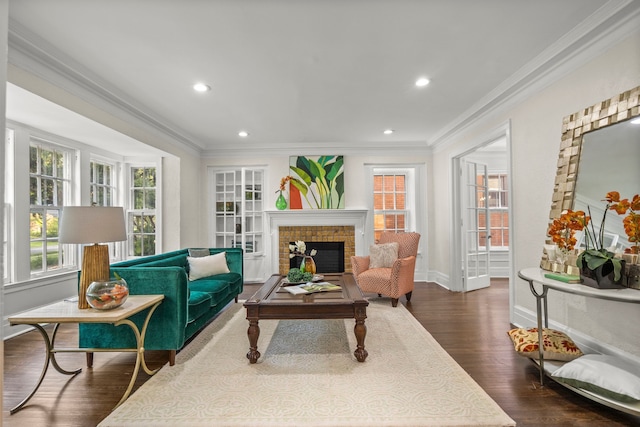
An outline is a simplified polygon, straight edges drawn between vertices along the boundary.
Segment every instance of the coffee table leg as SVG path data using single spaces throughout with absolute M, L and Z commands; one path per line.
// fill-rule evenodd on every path
M 356 309 L 356 323 L 354 329 L 355 334 L 357 342 L 357 347 L 354 354 L 358 362 L 364 362 L 368 355 L 368 353 L 365 349 L 364 342 L 367 330 L 365 325 L 366 313 L 365 309 Z
M 258 319 L 249 319 L 249 326 L 247 334 L 249 339 L 250 347 L 249 351 L 246 356 L 249 360 L 251 364 L 255 364 L 260 356 L 261 355 L 257 348 L 257 344 L 260 332 L 260 329 L 258 323 Z

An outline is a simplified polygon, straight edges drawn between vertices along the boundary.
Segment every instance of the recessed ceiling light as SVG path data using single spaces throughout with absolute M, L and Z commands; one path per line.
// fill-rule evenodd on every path
M 632 124 L 640 124 L 640 117 L 638 117 L 633 119 L 629 122 Z
M 249 133 L 245 131 L 241 131 L 237 133 L 239 134 L 238 135 L 243 138 L 248 137 Z
M 430 80 L 425 77 L 421 77 L 416 80 L 415 85 L 418 87 L 423 87 L 429 84 Z
M 392 129 L 387 129 L 382 132 L 386 135 L 389 135 L 393 133 L 395 131 Z
M 206 92 L 211 90 L 211 88 L 210 86 L 203 83 L 197 83 L 193 85 L 193 89 L 198 92 Z

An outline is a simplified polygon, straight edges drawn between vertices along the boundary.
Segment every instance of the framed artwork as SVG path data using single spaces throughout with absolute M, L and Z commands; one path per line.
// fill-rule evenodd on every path
M 289 201 L 290 209 L 344 209 L 344 163 L 343 156 L 291 156 L 289 164 L 290 174 L 289 188 L 290 194 Z

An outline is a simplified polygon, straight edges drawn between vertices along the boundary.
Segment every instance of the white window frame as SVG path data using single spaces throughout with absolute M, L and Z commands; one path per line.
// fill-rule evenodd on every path
M 489 217 L 487 221 L 489 227 L 488 234 L 492 235 L 492 230 L 497 229 L 491 226 L 491 214 L 495 212 L 505 213 L 509 214 L 509 198 L 508 200 L 509 193 L 508 189 L 501 188 L 497 189 L 493 188 L 489 185 L 488 192 L 490 198 L 492 194 L 498 194 L 498 206 L 493 207 L 488 205 L 489 213 Z M 509 177 L 506 171 L 488 171 L 487 176 L 489 183 L 494 178 L 498 177 L 500 181 L 509 185 Z M 509 246 L 497 245 L 497 240 L 491 239 L 490 251 L 505 251 L 509 250 Z M 500 228 L 502 236 L 502 242 L 504 242 L 504 232 L 509 232 L 509 220 L 507 217 L 507 222 Z M 506 205 L 501 204 L 502 196 L 505 196 L 507 201 Z M 484 246 L 480 246 L 480 248 L 484 248 Z
M 31 204 L 31 198 L 30 193 L 27 197 L 29 201 L 29 206 L 28 213 L 30 218 L 32 212 L 41 210 L 45 212 L 50 211 L 58 211 L 58 219 L 60 219 L 63 207 L 72 203 L 72 191 L 75 184 L 73 178 L 74 161 L 77 157 L 75 151 L 69 148 L 48 140 L 33 136 L 30 137 L 29 144 L 29 163 L 30 161 L 30 153 L 32 147 L 49 150 L 55 152 L 62 153 L 64 160 L 64 164 L 63 177 L 58 177 L 56 172 L 51 176 L 57 180 L 62 181 L 62 203 L 58 202 L 54 205 L 38 204 Z M 32 271 L 29 266 L 30 278 L 35 278 L 53 275 L 59 273 L 77 268 L 76 261 L 75 251 L 71 250 L 68 245 L 58 244 L 58 251 L 59 261 L 57 267 L 50 269 L 46 264 L 46 255 L 43 255 L 43 268 L 39 271 Z M 29 183 L 34 176 L 40 179 L 44 178 L 48 179 L 49 175 L 43 175 L 40 169 L 36 174 L 32 173 L 29 165 Z M 49 240 L 46 235 L 46 222 L 45 220 L 43 243 L 45 247 L 44 254 L 48 253 L 47 247 Z M 29 247 L 33 241 L 29 235 Z M 38 186 L 39 191 L 42 186 Z M 28 188 L 30 192 L 30 183 Z
M 161 162 L 131 162 L 126 165 L 126 178 L 127 190 L 126 203 L 127 235 L 125 258 L 130 259 L 150 255 L 143 252 L 142 255 L 133 255 L 134 236 L 133 229 L 133 215 L 151 215 L 155 216 L 155 228 L 154 232 L 155 238 L 155 244 L 154 253 L 157 254 L 161 251 L 161 206 Z M 132 170 L 141 168 L 155 168 L 155 209 L 134 209 L 134 190 L 132 176 Z
M 386 176 L 397 176 L 401 175 L 405 176 L 405 209 L 388 209 L 376 210 L 372 202 L 372 210 L 374 219 L 377 214 L 384 214 L 396 212 L 405 214 L 405 223 L 404 230 L 397 231 L 416 231 L 416 203 L 415 190 L 416 186 L 415 177 L 416 177 L 415 168 L 405 167 L 375 167 L 372 169 L 371 182 L 371 196 L 373 201 L 374 193 L 374 184 L 375 176 L 381 175 Z M 375 236 L 375 223 L 372 223 L 372 231 Z M 384 229 L 379 231 L 386 231 L 386 226 Z

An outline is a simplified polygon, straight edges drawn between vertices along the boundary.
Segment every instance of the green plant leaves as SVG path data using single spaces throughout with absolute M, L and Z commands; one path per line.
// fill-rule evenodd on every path
M 344 176 L 343 172 L 344 162 L 343 156 L 320 156 L 316 159 L 302 156 L 297 156 L 294 164 L 290 164 L 290 170 L 299 177 L 290 181 L 303 195 L 310 207 L 320 209 L 327 209 L 344 208 Z M 309 193 L 314 201 L 313 202 L 308 198 Z

